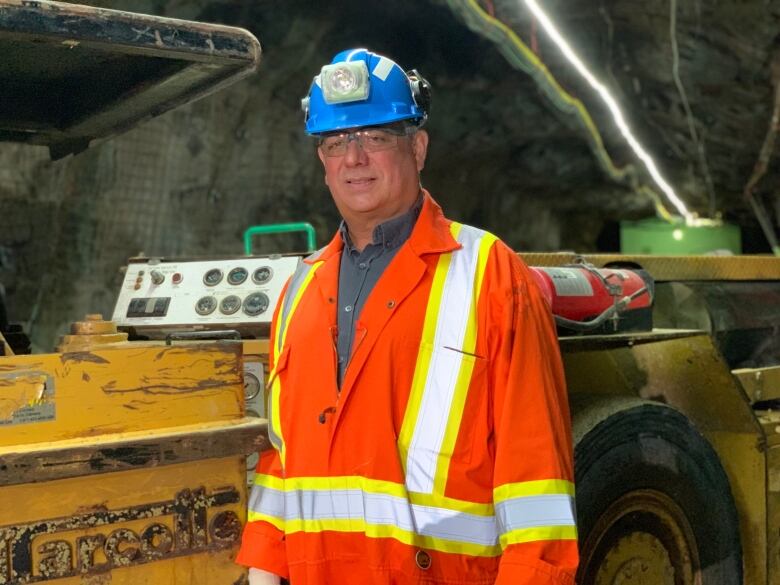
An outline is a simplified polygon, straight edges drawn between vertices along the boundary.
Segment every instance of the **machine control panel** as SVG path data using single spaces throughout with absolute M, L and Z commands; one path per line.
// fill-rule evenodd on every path
M 266 334 L 283 285 L 293 273 L 299 261 L 298 256 L 245 256 L 236 258 L 183 260 L 138 258 L 130 260 L 112 317 L 120 329 L 129 330 L 148 338 L 164 338 L 169 332 L 187 330 L 236 329 L 250 338 Z

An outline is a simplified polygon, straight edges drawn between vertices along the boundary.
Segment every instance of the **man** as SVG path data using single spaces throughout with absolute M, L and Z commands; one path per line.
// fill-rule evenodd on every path
M 276 449 L 262 454 L 249 505 L 249 518 L 237 562 L 250 567 L 250 584 L 279 583 L 279 575 L 295 585 L 377 584 L 572 585 L 577 561 L 576 527 L 574 522 L 570 424 L 562 370 L 551 314 L 523 264 L 511 250 L 489 233 L 448 220 L 419 181 L 428 146 L 428 134 L 420 128 L 428 116 L 431 88 L 415 70 L 407 74 L 392 60 L 359 48 L 338 54 L 315 78 L 304 104 L 307 132 L 316 137 L 327 184 L 344 222 L 330 244 L 304 261 L 288 283 L 273 322 L 268 432 Z

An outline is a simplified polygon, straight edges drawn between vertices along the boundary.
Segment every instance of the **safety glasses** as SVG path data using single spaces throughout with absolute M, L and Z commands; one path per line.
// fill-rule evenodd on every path
M 367 128 L 351 131 L 325 135 L 319 138 L 318 147 L 325 157 L 336 157 L 345 155 L 350 141 L 355 140 L 364 151 L 369 153 L 392 149 L 398 145 L 398 138 L 413 134 L 416 128 L 400 124 L 390 126 Z

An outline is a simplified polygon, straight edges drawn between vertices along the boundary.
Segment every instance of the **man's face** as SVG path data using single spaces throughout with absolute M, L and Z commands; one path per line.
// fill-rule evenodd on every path
M 428 134 L 421 130 L 410 136 L 398 136 L 396 146 L 385 150 L 366 152 L 356 139 L 348 141 L 346 151 L 342 156 L 325 156 L 321 147 L 317 152 L 325 169 L 325 181 L 330 190 L 337 208 L 348 225 L 360 222 L 378 223 L 401 214 L 413 205 L 419 191 L 419 173 L 423 168 L 427 152 Z

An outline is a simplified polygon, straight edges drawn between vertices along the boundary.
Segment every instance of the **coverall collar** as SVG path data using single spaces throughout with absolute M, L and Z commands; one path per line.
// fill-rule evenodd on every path
M 413 252 L 418 256 L 430 253 L 438 253 L 452 251 L 462 247 L 452 236 L 449 227 L 449 221 L 445 218 L 441 208 L 434 200 L 426 189 L 422 189 L 423 197 L 423 205 L 418 219 L 407 242 Z M 337 231 L 331 241 L 322 249 L 303 260 L 309 264 L 322 261 L 327 261 L 333 257 L 341 254 L 344 244 L 341 232 Z

